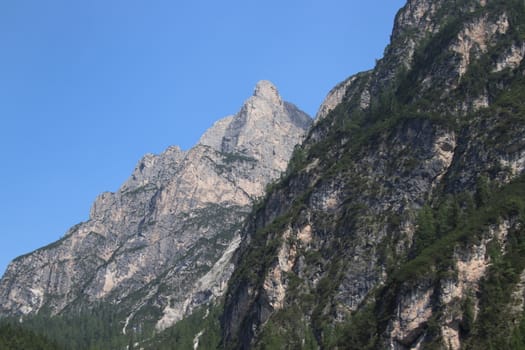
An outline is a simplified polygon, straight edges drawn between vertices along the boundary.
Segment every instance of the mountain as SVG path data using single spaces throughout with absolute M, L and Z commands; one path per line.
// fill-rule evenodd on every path
M 281 100 L 272 84 L 262 81 L 238 114 L 217 122 L 188 153 L 172 147 L 160 156 L 145 156 L 128 182 L 115 194 L 103 194 L 95 203 L 89 221 L 71 229 L 61 241 L 13 261 L 0 284 L 0 313 L 22 317 L 23 324 L 48 336 L 51 327 L 73 338 L 98 339 L 109 328 L 129 337 L 129 342 L 90 343 L 92 348 L 101 348 L 188 349 L 525 349 L 525 3 L 521 0 L 409 0 L 396 16 L 390 43 L 374 69 L 351 76 L 331 90 L 308 131 L 309 118 Z M 55 315 L 38 322 L 40 313 Z
M 330 92 L 302 146 L 295 151 L 286 174 L 252 210 L 241 232 L 241 244 L 234 256 L 235 268 L 225 295 L 224 309 L 220 317 L 224 349 L 525 349 L 525 174 L 525 3 L 512 0 L 409 0 L 397 15 L 389 46 L 374 69 L 348 78 Z
M 111 310 L 117 330 L 125 334 L 130 330 L 165 329 L 196 308 L 223 294 L 232 269 L 229 258 L 239 243 L 238 229 L 255 201 L 263 195 L 266 186 L 278 178 L 285 169 L 294 148 L 303 138 L 311 123 L 311 118 L 292 104 L 283 101 L 274 85 L 268 81 L 259 81 L 252 96 L 247 100 L 237 114 L 219 120 L 204 134 L 196 146 L 186 152 L 175 146 L 158 155 L 147 154 L 137 165 L 130 178 L 114 193 L 104 193 L 97 197 L 91 209 L 89 220 L 72 227 L 60 240 L 14 260 L 0 282 L 0 315 L 21 317 L 28 322 L 33 317 L 45 315 L 57 318 L 67 315 L 68 319 L 102 306 Z

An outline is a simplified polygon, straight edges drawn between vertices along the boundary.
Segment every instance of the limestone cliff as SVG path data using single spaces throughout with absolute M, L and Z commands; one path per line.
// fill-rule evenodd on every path
M 525 274 L 523 227 L 525 220 L 524 202 L 525 108 L 525 69 L 523 63 L 525 12 L 523 1 L 449 1 L 409 0 L 397 15 L 390 44 L 375 68 L 347 79 L 329 93 L 305 142 L 294 154 L 285 177 L 276 184 L 250 215 L 242 236 L 222 315 L 223 344 L 231 348 L 382 349 L 407 349 L 514 348 L 523 343 L 523 278 Z
M 15 259 L 9 266 L 0 283 L 0 315 L 32 315 L 43 312 L 55 315 L 101 302 L 117 305 L 121 318 L 123 333 L 147 319 L 161 329 L 171 325 L 196 307 L 222 294 L 232 270 L 229 258 L 239 243 L 238 229 L 254 200 L 262 196 L 266 185 L 279 177 L 285 169 L 295 145 L 301 141 L 311 122 L 310 118 L 293 105 L 283 101 L 274 86 L 268 80 L 257 83 L 253 96 L 248 99 L 237 114 L 218 121 L 204 134 L 198 144 L 187 152 L 172 146 L 159 155 L 148 154 L 139 162 L 129 179 L 114 193 L 103 193 L 94 201 L 88 221 L 71 228 L 62 239 L 34 252 Z

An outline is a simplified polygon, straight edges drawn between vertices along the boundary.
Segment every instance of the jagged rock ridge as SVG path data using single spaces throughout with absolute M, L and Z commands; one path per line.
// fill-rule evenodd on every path
M 295 145 L 301 141 L 311 122 L 310 117 L 293 105 L 282 100 L 273 84 L 267 81 L 257 83 L 253 96 L 246 101 L 239 113 L 216 122 L 202 137 L 197 145 L 186 152 L 175 146 L 158 155 L 147 154 L 138 164 L 129 179 L 114 193 L 104 193 L 97 197 L 91 209 L 89 220 L 70 229 L 62 239 L 14 260 L 9 266 L 0 283 L 0 315 L 33 315 L 42 310 L 55 315 L 102 301 L 115 305 L 127 317 L 123 321 L 123 332 L 147 318 L 158 321 L 157 328 L 163 329 L 181 318 L 195 307 L 222 294 L 232 270 L 229 258 L 239 243 L 238 229 L 254 200 L 263 195 L 266 185 L 280 176 L 285 169 Z

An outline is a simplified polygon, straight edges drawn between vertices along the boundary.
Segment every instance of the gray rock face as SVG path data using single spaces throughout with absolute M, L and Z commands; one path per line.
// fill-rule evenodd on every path
M 237 231 L 253 201 L 262 195 L 267 184 L 275 179 L 285 170 L 295 145 L 301 141 L 312 120 L 307 115 L 281 99 L 275 87 L 269 82 L 263 81 L 257 84 L 254 95 L 247 100 L 239 113 L 216 122 L 202 137 L 196 146 L 186 152 L 172 146 L 159 155 L 148 154 L 139 162 L 129 179 L 114 193 L 104 193 L 97 197 L 92 207 L 89 220 L 70 229 L 61 240 L 12 261 L 0 283 L 0 314 L 5 315 L 24 315 L 38 313 L 44 306 L 53 313 L 59 313 L 69 306 L 104 301 L 120 305 L 127 314 L 123 333 L 132 322 L 141 322 L 134 317 L 142 309 L 154 309 L 162 315 L 157 324 L 158 328 L 165 328 L 199 305 L 222 293 L 231 272 L 231 265 L 229 260 L 239 241 Z
M 338 105 L 342 102 L 345 97 L 347 92 L 347 88 L 352 85 L 357 77 L 353 76 L 340 83 L 330 91 L 321 105 L 316 115 L 315 120 L 318 121 L 326 117 L 330 111 L 331 111 Z
M 471 222 L 460 215 L 482 221 L 472 210 L 489 210 L 482 205 L 469 203 L 478 194 L 480 181 L 484 176 L 495 189 L 522 182 L 525 174 L 524 149 L 525 124 L 517 106 L 523 99 L 522 39 L 515 34 L 523 22 L 509 20 L 515 5 L 503 2 L 490 6 L 483 1 L 410 0 L 397 16 L 391 43 L 374 70 L 355 75 L 333 89 L 319 110 L 315 124 L 291 164 L 291 169 L 281 184 L 276 184 L 245 227 L 236 260 L 237 267 L 230 281 L 222 319 L 224 345 L 241 349 L 260 348 L 280 342 L 290 348 L 421 349 L 428 347 L 446 349 L 485 348 L 476 342 L 495 309 L 481 305 L 489 299 L 482 287 L 482 281 L 489 279 L 491 268 L 490 246 L 497 246 L 509 264 L 514 264 L 506 253 L 512 232 L 524 232 L 519 214 L 503 208 L 488 223 L 467 229 Z M 501 309 L 523 312 L 523 265 L 515 264 L 518 277 L 512 293 L 513 303 Z M 430 237 L 424 235 L 418 216 L 430 206 L 436 222 Z M 480 333 L 466 333 L 465 319 L 474 327 L 476 315 L 488 315 L 477 326 Z M 465 312 L 465 303 L 472 303 L 473 312 Z M 501 323 L 495 329 L 510 328 Z M 498 74 L 503 66 L 507 75 Z

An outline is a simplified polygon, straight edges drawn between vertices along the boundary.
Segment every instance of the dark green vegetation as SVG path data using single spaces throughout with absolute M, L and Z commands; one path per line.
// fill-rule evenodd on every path
M 109 305 L 101 304 L 89 309 L 81 311 L 71 311 L 59 316 L 49 316 L 42 312 L 36 316 L 27 319 L 18 326 L 33 333 L 54 341 L 65 349 L 86 349 L 90 350 L 101 349 L 121 349 L 128 345 L 135 338 L 133 334 L 126 336 L 122 334 L 123 325 L 115 308 Z M 15 318 L 14 320 L 8 320 L 10 324 L 16 326 L 18 322 Z
M 24 327 L 7 323 L 0 323 L 0 349 L 5 350 L 59 350 L 63 349 L 55 343 L 44 337 L 26 329 Z
M 39 314 L 20 323 L 15 319 L 4 320 L 0 325 L 0 350 L 47 350 L 76 349 L 98 350 L 107 349 L 137 349 L 141 348 L 152 350 L 193 349 L 194 339 L 198 339 L 199 349 L 217 349 L 220 342 L 220 329 L 219 316 L 222 310 L 221 306 L 203 307 L 197 310 L 190 316 L 179 322 L 174 326 L 154 335 L 151 328 L 147 330 L 135 327 L 128 327 L 125 336 L 122 332 L 124 324 L 116 308 L 109 305 L 101 304 L 93 308 L 80 312 L 68 312 L 61 316 L 50 317 Z

